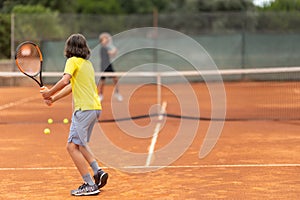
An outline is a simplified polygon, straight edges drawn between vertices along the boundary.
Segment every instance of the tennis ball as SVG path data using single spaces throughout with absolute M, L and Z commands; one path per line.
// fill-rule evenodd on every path
M 53 119 L 51 118 L 48 119 L 48 124 L 52 124 L 53 123 Z
M 49 128 L 45 128 L 44 130 L 44 134 L 50 134 L 50 129 Z
M 63 118 L 63 123 L 66 124 L 68 124 L 69 121 L 66 117 L 64 120 Z

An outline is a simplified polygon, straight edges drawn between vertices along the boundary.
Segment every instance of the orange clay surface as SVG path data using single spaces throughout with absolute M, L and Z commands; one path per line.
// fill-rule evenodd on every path
M 191 144 L 182 156 L 168 166 L 146 173 L 131 173 L 101 163 L 102 168 L 110 174 L 108 182 L 99 195 L 90 197 L 81 197 L 87 199 L 117 200 L 121 199 L 136 200 L 183 200 L 218 199 L 299 199 L 300 192 L 300 120 L 293 120 L 247 120 L 225 121 L 221 136 L 212 151 L 203 159 L 199 159 L 199 151 L 206 133 L 210 124 L 210 120 L 200 120 L 196 135 Z M 50 107 L 44 105 L 37 86 L 30 87 L 4 87 L 0 88 L 0 193 L 0 199 L 6 200 L 11 199 L 22 200 L 26 199 L 35 200 L 47 199 L 52 200 L 65 200 L 77 198 L 70 195 L 70 191 L 82 184 L 82 180 L 65 148 L 70 124 L 63 124 L 63 118 L 71 119 L 72 109 L 71 97 L 67 97 Z M 258 96 L 250 94 L 244 89 L 257 84 L 246 82 L 244 86 L 236 83 L 226 83 L 227 101 L 227 116 L 233 118 L 244 118 L 258 115 L 261 107 L 255 107 Z M 152 138 L 135 138 L 127 135 L 113 122 L 101 122 L 96 125 L 101 127 L 104 132 L 114 145 L 131 152 L 146 153 Z M 132 116 L 148 114 L 151 106 L 156 103 L 155 92 L 155 86 L 147 86 L 146 91 L 136 91 L 130 103 L 129 109 Z M 155 149 L 163 148 L 175 135 L 181 120 L 167 117 L 162 130 L 158 136 Z M 204 86 L 195 84 L 194 88 L 198 97 L 201 110 L 204 115 L 209 114 L 209 96 Z M 115 100 L 110 97 L 113 88 L 109 85 L 105 87 L 105 98 L 103 102 L 103 110 L 100 120 L 110 119 L 114 116 L 111 111 L 111 102 Z M 177 113 L 176 98 L 166 90 L 161 99 L 168 103 L 166 109 L 167 113 Z M 300 97 L 289 103 L 289 97 L 278 93 L 281 99 L 273 101 L 273 108 L 286 100 L 288 105 L 296 103 L 295 109 L 299 108 Z M 270 88 L 262 87 L 257 87 L 252 91 L 263 94 L 270 92 Z M 136 124 L 143 126 L 149 123 L 149 118 L 135 120 Z M 290 116 L 298 115 L 291 111 L 280 112 L 279 114 Z M 48 136 L 42 132 L 46 128 L 50 128 L 51 132 Z M 47 118 L 53 118 L 54 124 L 47 124 Z M 271 115 L 274 111 L 266 111 L 262 115 Z M 122 108 L 122 103 L 116 102 L 114 106 Z M 110 155 L 117 160 L 120 155 Z M 121 90 L 125 91 L 127 87 L 122 85 Z

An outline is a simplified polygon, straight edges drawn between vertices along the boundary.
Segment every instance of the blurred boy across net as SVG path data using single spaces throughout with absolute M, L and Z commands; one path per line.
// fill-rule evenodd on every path
M 99 35 L 99 41 L 101 45 L 100 51 L 101 65 L 101 71 L 104 72 L 115 72 L 115 71 L 111 62 L 110 58 L 114 57 L 117 53 L 117 49 L 113 44 L 112 38 L 110 34 L 106 33 L 103 33 Z M 116 77 L 111 77 L 113 81 L 114 87 L 114 96 L 118 101 L 122 101 L 123 99 L 122 95 L 119 93 L 118 78 Z M 98 89 L 98 93 L 101 102 L 103 100 L 104 96 L 103 97 L 104 88 L 106 77 L 102 76 L 100 82 Z

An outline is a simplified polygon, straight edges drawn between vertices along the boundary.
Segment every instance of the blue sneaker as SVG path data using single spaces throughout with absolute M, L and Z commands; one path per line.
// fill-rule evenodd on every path
M 98 190 L 99 189 L 105 186 L 107 182 L 108 176 L 108 174 L 100 169 L 100 171 L 99 169 L 96 175 L 94 175 L 95 184 L 98 186 Z
M 85 196 L 96 195 L 100 193 L 99 189 L 98 191 L 98 186 L 96 184 L 92 185 L 92 186 L 86 183 L 82 184 L 84 185 L 79 186 L 79 188 L 75 190 L 73 190 L 71 191 L 71 195 L 78 196 Z

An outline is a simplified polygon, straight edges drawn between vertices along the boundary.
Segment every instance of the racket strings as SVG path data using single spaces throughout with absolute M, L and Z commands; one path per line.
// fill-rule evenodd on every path
M 18 67 L 22 72 L 27 74 L 31 76 L 35 76 L 40 72 L 41 60 L 40 53 L 36 46 L 35 46 L 32 44 L 25 44 L 21 46 L 20 47 L 17 51 L 16 59 Z

